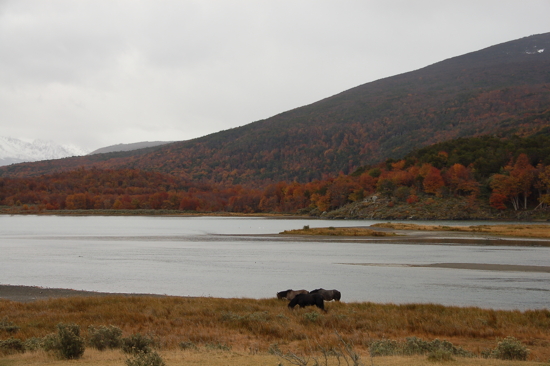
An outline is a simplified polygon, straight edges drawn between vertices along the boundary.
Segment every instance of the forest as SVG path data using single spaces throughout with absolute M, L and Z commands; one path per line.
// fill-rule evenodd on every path
M 378 164 L 364 166 L 351 173 L 317 179 L 304 183 L 293 181 L 272 182 L 259 189 L 254 185 L 240 185 L 217 184 L 186 179 L 169 174 L 132 169 L 114 169 L 80 168 L 76 170 L 23 178 L 0 178 L 0 204 L 19 211 L 86 210 L 174 210 L 185 212 L 283 213 L 318 215 L 374 195 L 390 199 L 393 204 L 413 205 L 424 197 L 442 198 L 459 197 L 473 205 L 487 201 L 494 210 L 529 210 L 546 208 L 550 203 L 550 135 L 543 133 L 529 137 L 498 138 L 493 136 L 455 139 L 413 151 L 400 159 L 388 159 Z

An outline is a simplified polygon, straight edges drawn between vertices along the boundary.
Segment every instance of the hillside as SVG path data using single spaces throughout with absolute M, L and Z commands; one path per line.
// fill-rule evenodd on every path
M 140 149 L 162 145 L 167 144 L 172 142 L 168 141 L 144 141 L 146 142 L 141 142 L 126 144 L 122 144 L 113 145 L 97 149 L 89 153 L 88 155 L 100 154 L 107 153 L 125 151 L 130 151 Z
M 360 166 L 378 162 L 387 158 L 403 156 L 414 149 L 450 139 L 491 134 L 502 136 L 514 135 L 529 136 L 549 126 L 550 116 L 550 32 L 497 45 L 475 52 L 449 59 L 418 70 L 365 84 L 309 105 L 279 114 L 270 118 L 192 140 L 131 152 L 113 153 L 11 166 L 0 168 L 0 176 L 29 176 L 82 167 L 145 169 L 173 174 L 189 179 L 228 184 L 260 185 L 270 182 L 283 180 L 304 182 L 341 172 L 350 173 Z

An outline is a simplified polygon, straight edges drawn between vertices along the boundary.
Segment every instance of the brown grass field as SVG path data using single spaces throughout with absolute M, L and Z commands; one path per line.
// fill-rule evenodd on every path
M 0 320 L 14 324 L 20 328 L 14 337 L 24 340 L 34 337 L 42 337 L 55 332 L 57 323 L 74 323 L 80 326 L 82 336 L 86 337 L 88 326 L 114 325 L 122 329 L 124 337 L 137 333 L 151 336 L 156 342 L 159 353 L 168 365 L 266 365 L 291 364 L 269 353 L 270 346 L 276 345 L 284 352 L 291 352 L 312 358 L 309 365 L 314 364 L 313 357 L 319 357 L 321 348 L 334 350 L 341 344 L 337 334 L 359 354 L 363 365 L 434 365 L 424 356 L 402 356 L 369 357 L 368 346 L 372 341 L 384 339 L 403 340 L 407 337 L 414 336 L 427 340 L 437 339 L 450 341 L 456 346 L 479 355 L 483 350 L 495 348 L 499 340 L 509 336 L 516 338 L 531 350 L 528 361 L 512 362 L 491 359 L 454 357 L 453 365 L 547 365 L 550 360 L 550 310 L 522 311 L 501 311 L 476 308 L 448 307 L 431 304 L 411 304 L 407 305 L 333 302 L 326 303 L 327 314 L 311 308 L 288 310 L 286 301 L 274 299 L 156 297 L 142 296 L 114 296 L 55 298 L 24 303 L 0 299 Z M 39 365 L 123 365 L 127 356 L 119 350 L 101 352 L 87 347 L 82 359 L 74 361 L 62 361 L 42 351 L 34 351 L 21 354 L 0 356 L 0 366 Z M 181 350 L 181 342 L 191 342 L 198 347 L 194 350 Z M 0 329 L 0 340 L 13 336 Z M 338 364 L 336 358 L 331 358 L 327 364 Z M 223 345 L 216 349 L 208 345 Z
M 291 230 L 286 230 L 280 233 L 286 235 L 311 235 L 340 236 L 392 236 L 396 234 L 389 232 L 376 231 L 371 229 L 363 228 L 330 227 L 328 228 L 307 228 Z
M 424 225 L 404 223 L 391 223 L 381 223 L 372 225 L 372 227 L 383 228 L 397 230 L 408 230 L 431 231 L 450 231 L 470 233 L 477 233 L 490 234 L 498 236 L 505 236 L 529 238 L 550 238 L 550 225 L 546 224 L 532 224 L 526 225 L 522 224 L 504 225 L 485 225 L 463 226 Z

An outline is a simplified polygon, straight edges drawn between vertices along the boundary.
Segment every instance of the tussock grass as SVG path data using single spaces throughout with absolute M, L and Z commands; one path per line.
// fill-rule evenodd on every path
M 521 341 L 531 350 L 530 359 L 550 360 L 550 310 L 524 311 L 500 311 L 475 308 L 448 307 L 431 304 L 416 304 L 400 305 L 390 304 L 330 302 L 326 304 L 327 314 L 319 312 L 314 308 L 288 310 L 286 302 L 275 299 L 241 299 L 109 296 L 105 297 L 80 297 L 46 300 L 27 303 L 0 300 L 0 319 L 5 319 L 21 328 L 14 336 L 23 340 L 43 336 L 55 332 L 57 323 L 74 323 L 80 325 L 82 337 L 88 338 L 87 330 L 91 326 L 111 325 L 121 328 L 124 337 L 138 333 L 152 338 L 159 349 L 163 351 L 197 352 L 182 349 L 181 344 L 194 344 L 202 352 L 214 352 L 213 347 L 207 350 L 207 345 L 224 345 L 215 352 L 231 353 L 266 353 L 271 345 L 276 344 L 283 351 L 308 353 L 317 347 L 330 349 L 338 346 L 338 340 L 334 335 L 336 331 L 360 353 L 368 354 L 369 344 L 376 340 L 385 339 L 402 340 L 413 335 L 428 340 L 438 339 L 450 341 L 455 345 L 478 355 L 484 350 L 494 348 L 499 340 L 511 336 Z M 0 332 L 0 339 L 6 339 L 13 335 Z M 91 349 L 87 347 L 83 360 Z M 31 357 L 22 355 L 8 357 Z
M 387 228 L 397 230 L 409 230 L 432 231 L 453 231 L 477 233 L 489 234 L 505 236 L 539 238 L 550 238 L 550 225 L 546 224 L 529 224 L 523 225 L 519 224 L 509 225 L 485 225 L 463 226 L 422 225 L 405 223 L 381 223 L 372 225 L 372 227 Z
M 325 228 L 312 228 L 304 227 L 303 229 L 289 230 L 285 230 L 279 234 L 294 235 L 315 235 L 338 236 L 392 236 L 396 234 L 392 233 L 377 231 L 365 228 L 337 228 L 333 227 Z

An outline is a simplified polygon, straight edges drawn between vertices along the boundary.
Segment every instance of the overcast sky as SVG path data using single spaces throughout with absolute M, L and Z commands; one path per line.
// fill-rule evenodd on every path
M 401 1 L 293 0 L 242 1 L 212 0 L 182 1 L 92 0 L 0 0 L 0 135 L 26 140 L 43 139 L 63 144 L 73 144 L 88 150 L 121 143 L 186 140 L 250 123 L 324 98 L 361 84 L 417 69 L 445 59 L 523 37 L 550 31 L 550 0 Z

